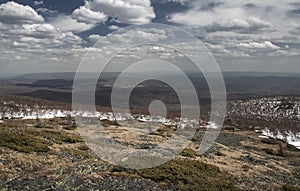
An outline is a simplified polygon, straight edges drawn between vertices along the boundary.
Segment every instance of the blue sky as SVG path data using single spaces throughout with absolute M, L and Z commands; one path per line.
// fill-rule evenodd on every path
M 111 33 L 123 27 L 134 25 L 141 25 L 151 23 L 163 23 L 179 27 L 193 34 L 205 44 L 215 57 L 223 71 L 252 71 L 275 72 L 300 72 L 300 66 L 300 3 L 295 0 L 266 0 L 262 1 L 254 0 L 250 1 L 224 0 L 213 1 L 205 0 L 100 0 L 39 0 L 35 1 L 25 0 L 8 1 L 0 0 L 0 42 L 1 68 L 0 75 L 9 75 L 25 73 L 48 72 L 75 71 L 82 58 L 95 42 L 104 38 Z

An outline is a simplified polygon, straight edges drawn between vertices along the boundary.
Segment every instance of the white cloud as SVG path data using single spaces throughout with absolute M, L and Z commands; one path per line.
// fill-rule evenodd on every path
M 298 50 L 277 50 L 274 52 L 272 52 L 267 55 L 274 56 L 298 56 L 300 55 L 300 51 Z
M 43 49 L 51 47 L 57 48 L 58 49 L 62 47 L 62 48 L 75 46 L 82 44 L 82 39 L 71 32 L 61 32 L 60 30 L 49 24 L 27 24 L 25 25 L 24 25 L 20 28 L 13 30 L 8 31 L 8 34 L 13 42 L 12 45 L 16 47 L 27 47 L 32 50 L 37 49 Z M 28 49 L 24 50 L 22 51 L 28 51 L 26 50 Z
M 190 1 L 191 0 L 167 0 L 170 2 L 174 2 L 182 4 L 180 5 L 185 5 L 186 3 Z
M 95 42 L 103 38 L 104 38 L 104 37 L 97 34 L 93 34 L 88 37 L 90 41 Z
M 273 44 L 269 41 L 265 41 L 260 43 L 258 42 L 243 43 L 239 43 L 240 48 L 241 47 L 253 49 L 279 49 L 281 48 Z
M 236 58 L 252 58 L 250 57 L 252 56 L 247 53 L 240 51 L 231 51 L 227 50 L 229 51 L 220 54 L 218 55 L 225 56 Z
M 154 30 L 145 31 L 141 30 L 134 30 L 126 31 L 124 34 L 121 30 L 120 33 L 113 33 L 106 36 L 111 40 L 111 42 L 117 43 L 136 42 L 158 42 L 160 41 L 168 38 L 164 30 L 156 30 L 156 29 Z
M 77 20 L 78 22 L 82 22 L 88 24 L 96 24 L 104 21 L 108 18 L 107 17 L 103 12 L 99 12 L 91 10 L 84 6 L 82 6 L 77 9 L 73 11 L 72 16 L 72 18 Z
M 44 21 L 44 18 L 41 16 L 33 9 L 29 6 L 25 5 L 25 6 L 11 1 L 0 5 L 0 22 L 10 24 L 30 23 L 36 22 L 40 22 Z
M 21 5 L 14 2 L 7 2 L 9 3 L 0 4 L 0 52 L 3 63 L 2 68 L 11 70 L 7 72 L 23 72 L 27 71 L 37 72 L 38 68 L 44 71 L 55 68 L 61 70 L 59 67 L 75 66 L 74 63 L 78 63 L 78 59 L 82 57 L 73 50 L 77 49 L 81 49 L 86 43 L 78 36 L 71 31 L 82 31 L 94 26 L 83 23 L 79 23 L 70 16 L 57 15 L 57 12 L 52 12 L 56 17 L 46 21 L 35 10 L 28 6 Z M 49 12 L 49 10 L 41 8 L 37 11 L 45 13 L 45 11 Z M 57 25 L 58 26 L 53 25 L 52 22 Z M 21 63 L 23 67 L 19 67 Z
M 224 56 L 238 58 L 250 58 L 251 56 L 243 51 L 237 49 L 233 50 L 225 49 L 227 48 L 223 45 L 219 44 L 214 44 L 206 43 L 207 48 L 212 52 L 214 56 Z
M 186 11 L 177 12 L 169 14 L 167 18 L 170 22 L 181 24 L 186 29 L 203 41 L 208 44 L 208 48 L 217 56 L 249 57 L 255 59 L 258 57 L 279 56 L 286 57 L 299 55 L 297 50 L 291 50 L 291 47 L 298 50 L 300 46 L 300 24 L 300 18 L 295 14 L 295 10 L 299 10 L 299 4 L 296 5 L 293 0 L 279 1 L 281 0 L 269 0 L 259 1 L 255 0 L 250 2 L 235 0 L 203 1 L 195 1 L 191 0 L 185 2 L 188 8 Z M 288 44 L 289 50 L 283 48 Z
M 42 13 L 48 16 L 53 16 L 51 17 L 58 15 L 58 11 L 54 10 L 52 10 L 42 7 L 39 8 L 35 10 L 39 13 Z
M 198 8 L 188 10 L 187 12 L 182 12 L 169 15 L 169 21 L 188 25 L 194 25 L 203 26 L 211 24 L 214 22 L 226 19 L 247 19 L 246 14 L 244 10 L 242 8 L 238 7 L 234 7 L 228 8 L 226 7 L 218 8 L 212 11 L 207 10 L 203 10 L 199 9 L 202 7 L 196 7 Z
M 57 29 L 53 26 L 49 24 L 24 24 L 19 28 L 15 29 L 11 29 L 10 32 L 12 34 L 17 34 L 21 35 L 30 36 L 37 38 L 49 38 L 53 37 L 58 33 Z
M 94 26 L 94 24 L 88 24 L 81 22 L 79 22 L 71 18 L 71 16 L 63 15 L 58 15 L 57 17 L 53 18 L 50 22 L 51 24 L 57 28 L 58 28 L 63 31 L 67 31 L 80 32 L 88 30 L 93 28 Z
M 120 29 L 120 27 L 113 25 L 112 25 L 108 27 L 110 30 L 116 30 Z
M 227 31 L 236 31 L 242 33 L 256 33 L 265 30 L 271 31 L 272 30 L 272 26 L 271 24 L 256 17 L 249 17 L 251 18 L 243 19 L 232 19 L 222 20 L 216 21 L 209 25 L 204 26 L 207 32 Z
M 34 5 L 41 5 L 45 3 L 42 1 L 34 1 Z
M 19 48 L 19 50 L 24 52 L 29 51 L 35 51 L 39 49 L 43 50 L 43 49 L 51 47 L 56 47 L 58 50 L 62 47 L 68 47 L 77 46 L 82 43 L 82 39 L 68 30 L 69 31 L 62 31 L 58 28 L 49 23 L 45 23 L 43 18 L 34 11 L 31 7 L 18 4 L 14 2 L 8 2 L 0 5 L 0 24 L 0 39 L 1 49 L 6 46 L 6 47 Z M 7 19 L 4 22 L 3 19 Z
M 122 23 L 135 24 L 145 24 L 151 22 L 152 19 L 156 17 L 152 6 L 150 0 L 138 0 L 140 1 L 134 0 L 95 0 L 93 1 L 86 1 L 84 6 L 77 9 L 73 11 L 72 17 L 77 19 L 77 20 L 91 23 L 95 23 L 93 19 L 89 22 L 91 15 L 102 14 L 106 15 L 108 17 L 112 17 L 117 21 Z M 86 14 L 89 10 L 92 14 Z
M 89 36 L 86 43 L 76 33 L 89 30 L 110 17 L 116 22 L 132 24 L 142 24 L 149 23 L 156 16 L 149 0 L 86 0 L 83 6 L 76 8 L 71 15 L 63 15 L 54 10 L 50 10 L 42 6 L 35 10 L 30 7 L 13 2 L 0 4 L 0 52 L 3 62 L 4 70 L 15 64 L 17 69 L 22 70 L 17 63 L 22 63 L 25 69 L 30 68 L 34 71 L 36 66 L 45 69 L 52 68 L 53 63 L 57 63 L 58 72 L 60 67 L 75 66 L 87 51 L 105 54 L 112 43 L 112 50 L 119 50 L 122 43 L 131 42 L 163 42 L 168 36 L 166 31 L 156 29 L 138 30 L 123 33 L 123 28 L 116 33 L 105 36 L 94 34 Z M 250 69 L 254 64 L 267 66 L 268 64 L 281 58 L 288 64 L 292 58 L 296 66 L 299 62 L 300 32 L 300 19 L 294 14 L 292 18 L 289 12 L 298 8 L 289 3 L 293 0 L 281 1 L 277 0 L 251 1 L 251 3 L 238 0 L 221 0 L 217 2 L 188 0 L 160 0 L 164 3 L 170 1 L 186 5 L 189 9 L 183 12 L 172 13 L 168 18 L 171 22 L 178 23 L 201 39 L 221 63 L 226 62 L 231 67 L 240 66 L 245 60 L 251 62 Z M 154 47 L 150 52 L 166 58 L 170 58 L 176 55 L 165 50 L 161 51 Z M 99 40 L 104 46 L 95 48 L 87 46 Z M 136 55 L 137 51 L 122 55 L 126 59 Z M 181 46 L 190 46 L 191 51 L 197 52 L 192 45 L 184 44 Z M 111 30 L 116 30 L 120 28 L 114 25 L 107 28 Z M 41 4 L 41 0 L 36 0 L 35 5 Z M 47 17 L 46 21 L 39 13 Z
M 282 33 L 287 33 L 287 26 L 292 22 L 299 23 L 299 17 L 291 16 L 289 14 L 292 10 L 296 10 L 292 0 L 281 1 L 279 0 L 251 1 L 251 3 L 238 0 L 221 0 L 216 2 L 206 1 L 193 1 L 189 2 L 189 7 L 188 11 L 173 13 L 167 16 L 170 22 L 179 23 L 185 25 L 192 25 L 206 27 L 212 32 L 219 30 L 224 31 L 230 31 L 230 30 L 241 33 L 258 33 L 268 32 L 273 29 L 274 32 L 284 34 Z

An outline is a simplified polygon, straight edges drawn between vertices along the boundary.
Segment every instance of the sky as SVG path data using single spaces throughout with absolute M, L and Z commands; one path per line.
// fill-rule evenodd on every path
M 98 41 L 104 41 L 107 36 L 114 36 L 113 32 L 132 25 L 142 25 L 152 23 L 160 23 L 178 27 L 187 31 L 203 42 L 215 58 L 222 71 L 269 72 L 300 72 L 300 2 L 296 0 L 266 0 L 262 1 L 254 0 L 249 1 L 229 0 L 210 1 L 206 0 L 81 0 L 18 0 L 12 1 L 0 0 L 0 76 L 42 72 L 75 72 L 84 55 L 89 51 L 95 51 L 93 44 Z M 159 38 L 163 38 L 163 31 L 151 30 L 141 33 L 129 33 L 125 36 L 130 39 L 143 38 Z M 117 36 L 120 41 L 124 40 L 124 36 Z

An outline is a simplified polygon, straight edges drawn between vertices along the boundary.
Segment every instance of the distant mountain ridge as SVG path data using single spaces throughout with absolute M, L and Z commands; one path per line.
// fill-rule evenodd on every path
M 15 79 L 36 80 L 57 79 L 74 79 L 75 75 L 77 75 L 81 77 L 91 78 L 99 75 L 99 73 L 95 72 L 84 72 L 80 73 L 72 72 L 62 72 L 60 73 L 31 73 L 27 74 L 19 75 L 13 77 L 1 78 L 4 79 Z M 287 77 L 300 78 L 300 73 L 281 73 L 261 72 L 222 72 L 222 74 L 225 78 L 236 77 Z M 116 76 L 120 73 L 116 72 L 107 72 L 100 75 L 109 76 Z M 190 76 L 200 76 L 204 76 L 198 73 L 188 72 L 190 73 L 186 73 Z

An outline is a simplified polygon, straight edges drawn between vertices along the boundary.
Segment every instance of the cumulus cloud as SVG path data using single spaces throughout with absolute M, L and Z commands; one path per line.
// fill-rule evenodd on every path
M 35 10 L 39 13 L 43 13 L 41 14 L 52 17 L 58 15 L 58 11 L 54 10 L 52 10 L 42 7 L 39 8 Z
M 168 16 L 170 22 L 179 23 L 189 25 L 195 25 L 202 26 L 212 24 L 212 23 L 220 20 L 229 19 L 243 19 L 247 18 L 245 10 L 239 7 L 218 7 L 212 10 L 202 10 L 204 9 L 208 9 L 206 4 L 202 4 L 202 2 L 199 6 L 198 4 L 197 7 L 189 10 L 185 12 L 175 13 Z
M 281 48 L 273 44 L 269 41 L 265 41 L 263 42 L 256 42 L 244 43 L 240 43 L 239 46 L 241 47 L 253 49 L 279 49 Z
M 261 19 L 254 17 L 250 17 L 252 18 L 244 19 L 231 19 L 216 21 L 209 25 L 204 26 L 207 32 L 227 31 L 236 31 L 242 33 L 256 33 L 265 30 L 272 30 L 272 26 L 269 22 L 263 21 Z
M 45 48 L 53 47 L 57 48 L 66 46 L 66 45 L 70 46 L 77 45 L 82 43 L 82 39 L 71 32 L 61 32 L 60 30 L 49 24 L 26 24 L 17 28 L 7 31 L 7 35 L 10 36 L 10 40 L 13 41 L 13 46 L 18 47 L 29 47 L 30 49 Z
M 10 32 L 12 34 L 18 34 L 22 35 L 31 36 L 37 38 L 48 38 L 53 37 L 58 33 L 57 29 L 53 26 L 49 24 L 24 24 L 19 28 L 11 29 Z
M 107 28 L 111 30 L 116 30 L 120 29 L 120 27 L 113 25 L 112 25 Z
M 89 35 L 89 37 L 88 37 L 90 41 L 95 42 L 103 38 L 104 38 L 104 37 L 97 34 L 91 34 L 93 35 Z
M 85 0 L 83 6 L 78 6 L 71 14 L 67 15 L 44 7 L 41 0 L 34 2 L 36 9 L 13 2 L 9 2 L 0 4 L 0 53 L 4 63 L 15 63 L 22 59 L 28 61 L 30 67 L 34 61 L 36 66 L 41 66 L 45 63 L 62 63 L 66 66 L 80 60 L 86 51 L 91 51 L 107 53 L 105 47 L 115 46 L 111 50 L 118 50 L 121 43 L 132 42 L 142 42 L 149 41 L 158 43 L 164 41 L 170 33 L 157 29 L 139 30 L 127 32 L 115 25 L 107 26 L 111 31 L 118 30 L 118 32 L 104 36 L 93 34 L 83 39 L 76 34 L 92 29 L 101 22 L 112 21 L 129 24 L 144 24 L 149 23 L 156 17 L 153 6 L 168 2 L 179 3 L 175 6 L 183 9 L 162 10 L 158 6 L 156 10 L 160 15 L 159 11 L 164 11 L 163 15 L 168 14 L 167 20 L 174 23 L 179 23 L 183 28 L 188 30 L 203 41 L 211 51 L 222 63 L 225 59 L 229 64 L 236 61 L 236 66 L 247 60 L 252 63 L 270 63 L 258 60 L 262 58 L 276 57 L 275 62 L 279 57 L 294 58 L 298 62 L 296 58 L 300 56 L 300 28 L 299 10 L 299 3 L 290 3 L 295 0 L 282 1 L 278 0 L 251 1 L 251 3 L 238 0 L 198 1 L 192 0 Z M 163 57 L 170 58 L 176 54 L 154 47 L 148 51 Z M 91 48 L 91 43 L 98 41 L 103 43 L 103 47 Z M 135 55 L 137 51 L 133 51 L 122 55 L 125 59 Z M 188 44 L 182 44 L 195 52 L 194 47 Z M 92 34 L 88 32 L 83 35 Z M 45 68 L 50 66 L 45 64 Z
M 243 33 L 247 32 L 248 33 L 254 33 L 268 31 L 275 29 L 272 31 L 278 31 L 282 33 L 286 32 L 286 26 L 291 22 L 299 23 L 299 19 L 292 17 L 287 14 L 292 10 L 294 10 L 296 5 L 292 4 L 293 0 L 279 1 L 281 0 L 271 0 L 247 2 L 235 0 L 221 0 L 217 2 L 201 1 L 189 1 L 190 6 L 188 10 L 183 12 L 172 13 L 168 15 L 168 19 L 170 22 L 196 26 L 207 27 L 208 32 L 223 31 L 233 31 Z
M 104 15 L 108 17 L 112 17 L 114 19 L 118 22 L 132 24 L 145 24 L 151 22 L 152 19 L 156 17 L 152 6 L 150 0 L 142 0 L 138 1 L 134 0 L 94 0 L 92 1 L 86 1 L 84 6 L 77 9 L 72 13 L 72 17 L 79 21 L 89 23 L 95 23 L 95 20 L 98 20 L 100 16 Z M 88 17 L 94 17 L 92 19 Z M 89 12 L 90 14 L 86 14 Z
M 255 58 L 259 56 L 283 55 L 281 56 L 296 56 L 297 52 L 290 50 L 285 50 L 284 47 L 286 44 L 298 50 L 300 46 L 300 24 L 299 26 L 300 19 L 296 16 L 299 8 L 299 4 L 292 0 L 288 0 L 284 1 L 276 0 L 254 1 L 248 2 L 236 0 L 220 0 L 216 2 L 206 1 L 195 1 L 191 0 L 185 2 L 187 9 L 184 11 L 168 13 L 167 20 L 173 23 L 177 23 L 205 42 L 210 50 L 216 55 L 220 56 L 247 57 Z
M 158 42 L 167 38 L 168 38 L 164 30 L 152 30 L 146 31 L 140 30 L 142 31 L 136 30 L 135 31 L 131 30 L 129 31 L 126 31 L 124 34 L 121 30 L 120 33 L 114 34 L 115 33 L 111 34 L 107 35 L 107 36 L 111 41 L 116 43 L 121 42 L 119 43 L 134 42 Z
M 80 32 L 92 29 L 95 25 L 90 23 L 90 24 L 85 23 L 81 22 L 79 22 L 71 17 L 72 16 L 62 15 L 58 15 L 58 16 L 52 19 L 51 18 L 50 24 L 51 24 L 57 28 L 58 28 L 63 31 L 71 31 L 77 33 L 75 32 Z
M 94 24 L 102 22 L 106 20 L 107 18 L 107 16 L 102 12 L 94 11 L 84 6 L 82 6 L 77 9 L 73 11 L 72 16 L 72 18 L 78 20 L 76 21 L 81 22 L 89 24 L 93 23 Z
M 30 23 L 36 22 L 40 22 L 44 21 L 44 18 L 41 16 L 33 9 L 29 6 L 25 5 L 25 6 L 11 1 L 0 5 L 0 22 L 10 24 Z
M 30 64 L 37 63 L 44 63 L 46 62 L 51 63 L 56 60 L 53 58 L 59 58 L 58 62 L 62 62 L 66 57 L 70 57 L 66 60 L 73 60 L 73 53 L 69 50 L 73 48 L 78 48 L 83 46 L 83 40 L 72 32 L 70 30 L 66 31 L 61 30 L 50 23 L 45 22 L 44 18 L 38 14 L 35 10 L 28 6 L 26 6 L 13 2 L 8 2 L 0 5 L 0 49 L 2 53 L 1 58 L 9 63 L 13 62 L 14 63 L 18 60 L 27 58 Z M 2 51 L 6 49 L 6 53 Z M 13 59 L 11 59 L 13 54 Z

